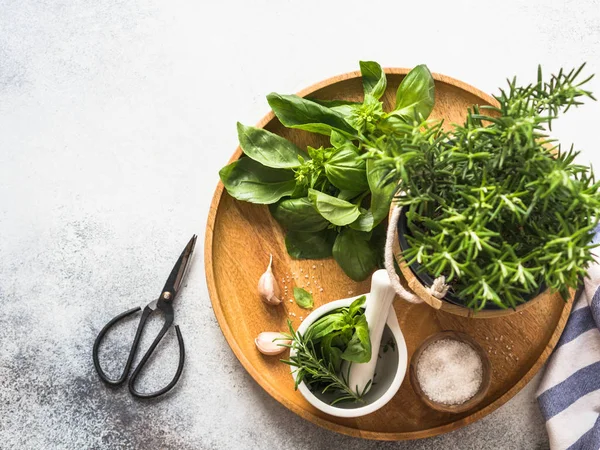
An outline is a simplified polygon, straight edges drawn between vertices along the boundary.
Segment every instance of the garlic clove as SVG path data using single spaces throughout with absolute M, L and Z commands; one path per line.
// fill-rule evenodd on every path
M 261 276 L 258 283 L 258 290 L 262 300 L 266 303 L 272 305 L 279 305 L 281 302 L 280 295 L 281 297 L 281 292 L 276 280 L 273 274 L 272 269 L 272 263 L 273 259 L 271 253 L 270 257 L 270 261 L 266 271 Z
M 277 332 L 261 332 L 255 340 L 255 344 L 260 353 L 271 356 L 272 355 L 276 355 L 283 352 L 288 348 L 279 344 L 291 344 L 291 340 L 278 340 L 284 337 L 281 333 Z

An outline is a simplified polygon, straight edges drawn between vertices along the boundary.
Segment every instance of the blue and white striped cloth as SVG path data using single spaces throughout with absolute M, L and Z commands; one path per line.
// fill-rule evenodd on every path
M 596 264 L 592 264 L 588 272 L 589 277 L 585 279 L 584 290 L 574 305 L 566 326 L 553 354 L 550 359 L 538 391 L 538 401 L 545 420 L 552 450 L 600 450 L 600 290 L 600 259 L 597 259 Z M 598 229 L 594 242 L 600 241 L 600 233 Z

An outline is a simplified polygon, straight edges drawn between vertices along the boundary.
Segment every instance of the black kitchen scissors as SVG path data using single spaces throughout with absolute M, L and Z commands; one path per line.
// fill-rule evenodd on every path
M 115 380 L 108 377 L 102 369 L 99 362 L 98 353 L 100 344 L 107 331 L 119 321 L 139 311 L 140 307 L 133 308 L 118 315 L 108 322 L 100 332 L 95 341 L 93 349 L 93 360 L 95 368 L 102 381 L 112 386 L 118 386 L 124 383 L 130 370 L 138 348 L 142 332 L 149 316 L 158 309 L 163 313 L 165 321 L 162 328 L 133 372 L 128 383 L 129 390 L 133 396 L 140 398 L 153 398 L 161 395 L 173 388 L 178 381 L 182 372 L 185 358 L 184 342 L 178 325 L 175 326 L 179 348 L 179 362 L 175 376 L 169 384 L 156 392 L 148 393 L 142 393 L 136 390 L 134 384 L 142 369 L 147 362 L 161 340 L 173 323 L 174 315 L 172 304 L 180 290 L 185 275 L 190 263 L 197 237 L 193 235 L 178 259 L 158 299 L 151 302 L 144 308 L 141 317 L 126 364 L 121 376 Z

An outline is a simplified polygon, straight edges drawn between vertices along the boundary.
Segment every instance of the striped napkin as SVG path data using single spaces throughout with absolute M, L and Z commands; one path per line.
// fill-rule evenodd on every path
M 545 420 L 552 450 L 570 449 L 595 450 L 600 449 L 600 290 L 600 260 L 597 256 L 596 264 L 591 265 L 585 283 L 583 292 L 574 305 L 565 329 L 548 364 L 537 394 L 540 407 Z M 597 232 L 594 242 L 600 242 L 600 228 Z

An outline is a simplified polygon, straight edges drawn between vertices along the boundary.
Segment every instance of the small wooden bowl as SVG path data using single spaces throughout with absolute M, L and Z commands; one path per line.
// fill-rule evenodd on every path
M 468 335 L 464 333 L 453 331 L 444 331 L 429 336 L 417 349 L 412 356 L 409 371 L 410 382 L 414 390 L 422 401 L 431 408 L 441 412 L 458 413 L 462 413 L 471 409 L 477 405 L 485 396 L 489 388 L 491 380 L 491 367 L 489 359 L 486 353 L 480 345 L 472 338 Z M 442 339 L 451 339 L 466 343 L 472 347 L 480 357 L 482 362 L 482 382 L 478 391 L 472 398 L 461 404 L 455 405 L 448 405 L 435 402 L 428 398 L 422 390 L 417 377 L 417 365 L 423 351 L 431 344 Z

